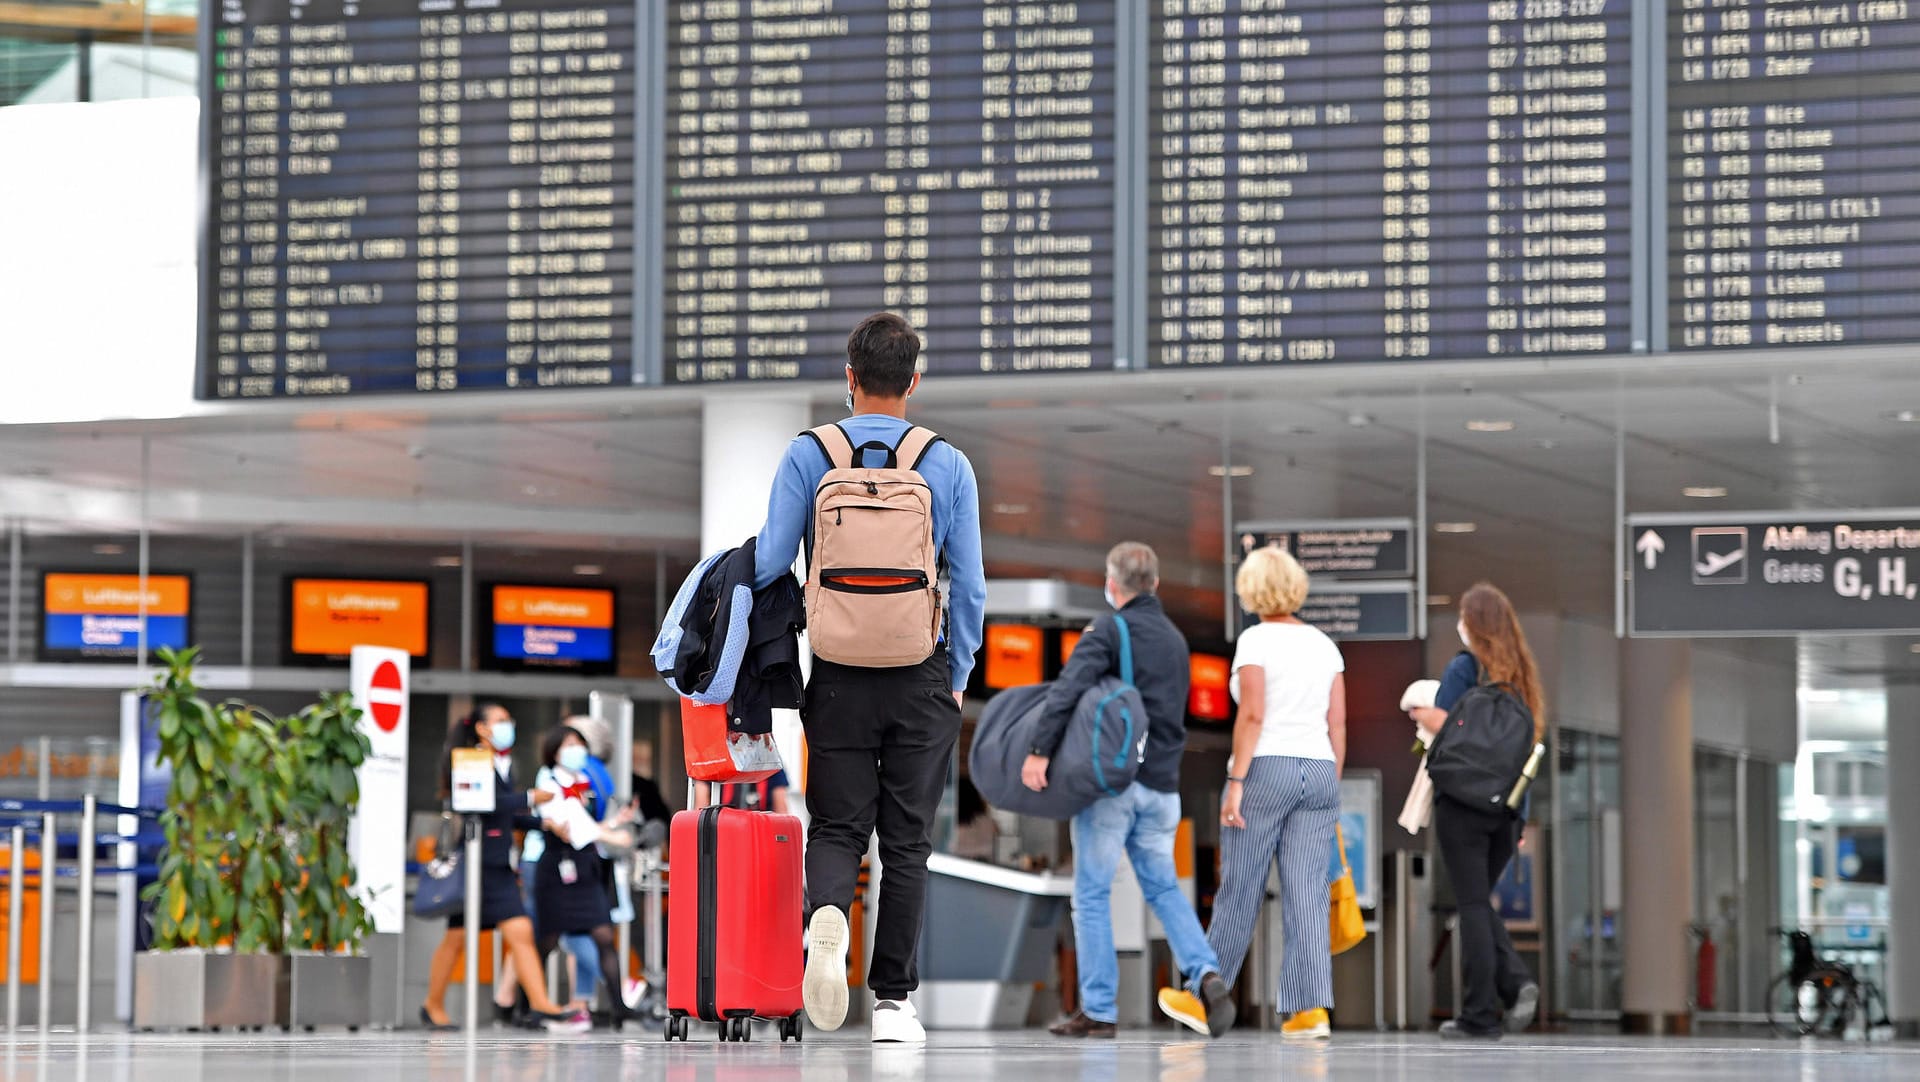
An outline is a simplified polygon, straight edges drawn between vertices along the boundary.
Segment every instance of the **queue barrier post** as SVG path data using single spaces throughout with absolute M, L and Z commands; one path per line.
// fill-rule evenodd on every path
M 41 835 L 40 896 L 40 932 L 39 945 L 40 971 L 37 990 L 38 996 L 37 1023 L 40 1034 L 50 1033 L 51 999 L 52 983 L 50 969 L 53 949 L 56 871 L 58 849 L 57 824 L 54 812 L 44 812 L 42 819 Z
M 11 828 L 9 862 L 7 951 L 6 980 L 7 984 L 6 1015 L 7 1030 L 10 1036 L 18 1032 L 22 975 L 21 962 L 25 865 L 24 854 L 26 833 L 24 825 L 16 824 Z
M 481 906 L 481 842 L 478 817 L 464 816 L 465 830 L 465 851 L 463 859 L 465 878 L 464 917 L 466 994 L 464 1028 L 469 1037 L 477 1035 L 479 1020 L 479 965 Z
M 76 1025 L 78 1032 L 84 1034 L 90 1031 L 92 984 L 92 973 L 97 827 L 97 798 L 88 793 L 82 801 L 79 859 L 79 901 L 77 978 L 78 982 Z

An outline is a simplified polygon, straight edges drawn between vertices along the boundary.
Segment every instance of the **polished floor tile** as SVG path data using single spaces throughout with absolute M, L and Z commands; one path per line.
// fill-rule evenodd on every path
M 668 1046 L 655 1036 L 619 1038 L 603 1035 L 565 1038 L 487 1030 L 474 1039 L 416 1033 L 285 1035 L 165 1035 L 57 1036 L 43 1043 L 31 1034 L 0 1045 L 0 1071 L 7 1080 L 86 1080 L 90 1082 L 318 1082 L 884 1082 L 925 1079 L 936 1082 L 1191 1082 L 1269 1078 L 1409 1082 L 1654 1082 L 1860 1082 L 1920 1078 L 1920 1045 L 1795 1044 L 1763 1037 L 1660 1041 L 1578 1037 L 1512 1040 L 1493 1046 L 1444 1044 L 1429 1036 L 1342 1035 L 1323 1048 L 1283 1045 L 1272 1035 L 1240 1034 L 1212 1043 L 1180 1040 L 1163 1031 L 1110 1042 L 1066 1042 L 1035 1032 L 936 1034 L 928 1048 L 875 1047 L 846 1035 L 815 1035 L 798 1047 L 761 1039 L 742 1046 L 708 1041 Z

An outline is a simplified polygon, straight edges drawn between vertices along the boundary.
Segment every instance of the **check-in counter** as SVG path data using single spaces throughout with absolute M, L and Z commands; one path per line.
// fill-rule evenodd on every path
M 1022 1027 L 1027 1021 L 1036 985 L 1054 979 L 1054 953 L 1059 931 L 1070 914 L 1072 876 L 1025 872 L 937 853 L 928 859 L 928 895 L 919 957 L 921 986 L 915 998 L 922 1020 L 929 1028 L 978 1029 Z

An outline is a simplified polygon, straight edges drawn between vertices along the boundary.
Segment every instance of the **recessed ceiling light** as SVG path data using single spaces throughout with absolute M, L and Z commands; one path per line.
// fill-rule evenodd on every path
M 1540 439 L 1535 441 L 1535 446 L 1542 450 L 1554 450 L 1557 446 L 1557 441 L 1550 439 Z
M 995 514 L 1011 516 L 1026 515 L 1031 511 L 1030 505 L 1018 503 L 996 503 L 992 505 L 992 510 Z
M 586 564 L 576 564 L 573 569 L 574 574 L 581 576 L 598 576 L 603 574 L 604 570 L 601 564 Z
M 541 490 L 536 485 L 528 484 L 523 486 L 522 491 L 524 495 L 531 496 L 537 496 Z
M 1242 464 L 1226 466 L 1216 464 L 1208 467 L 1208 472 L 1212 477 L 1223 478 L 1227 477 L 1240 478 L 1251 476 L 1254 472 L 1254 466 Z
M 94 554 L 104 556 L 114 556 L 123 555 L 126 551 L 123 545 L 111 543 L 103 543 L 93 546 L 92 550 Z
M 1516 426 L 1515 422 L 1508 420 L 1469 420 L 1466 424 L 1466 428 L 1470 431 L 1482 433 L 1503 433 L 1513 431 Z
M 1370 427 L 1375 421 L 1369 414 L 1357 411 L 1349 414 L 1346 419 L 1346 423 L 1351 427 L 1358 428 Z
M 463 558 L 458 555 L 441 555 L 433 558 L 433 565 L 442 568 L 460 568 L 463 563 Z
M 1429 607 L 1445 607 L 1451 605 L 1454 599 L 1450 595 L 1440 594 L 1432 594 L 1427 596 L 1426 603 Z
M 1477 531 L 1477 524 L 1472 522 L 1438 522 L 1434 524 L 1435 532 L 1443 534 L 1470 534 Z
M 1688 486 L 1683 489 L 1683 495 L 1688 498 L 1703 499 L 1715 499 L 1724 498 L 1728 493 L 1727 488 L 1720 486 Z
M 1885 419 L 1900 423 L 1920 423 L 1920 410 L 1910 409 L 1891 410 L 1881 414 Z

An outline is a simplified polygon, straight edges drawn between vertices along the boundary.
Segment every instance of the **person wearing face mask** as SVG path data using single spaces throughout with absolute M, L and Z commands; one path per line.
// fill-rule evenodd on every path
M 482 928 L 492 930 L 501 938 L 516 973 L 535 976 L 543 972 L 535 946 L 533 925 L 524 908 L 517 875 L 512 864 L 514 830 L 535 828 L 541 824 L 531 811 L 554 798 L 552 794 L 514 788 L 510 753 L 516 741 L 516 726 L 508 710 L 496 703 L 486 703 L 456 723 L 449 733 L 442 764 L 442 796 L 450 795 L 452 751 L 458 748 L 484 747 L 493 753 L 495 764 L 495 799 L 493 812 L 478 815 L 481 844 L 481 880 L 480 915 Z M 456 1029 L 445 1009 L 445 996 L 464 945 L 464 911 L 450 915 L 447 932 L 431 961 L 427 999 L 420 1010 L 421 1022 L 434 1031 Z M 584 1032 L 592 1027 L 586 1012 L 566 1011 L 552 1001 L 540 980 L 522 978 L 520 983 L 535 1017 L 552 1032 Z
M 1048 697 L 1022 770 L 1022 783 L 1037 792 L 1046 789 L 1049 769 L 1081 697 L 1104 677 L 1121 674 L 1120 619 L 1124 619 L 1133 657 L 1134 682 L 1149 715 L 1144 754 L 1134 783 L 1121 793 L 1096 801 L 1072 820 L 1074 879 L 1073 911 L 1082 1009 L 1050 1028 L 1055 1037 L 1115 1038 L 1119 976 L 1110 911 L 1111 886 L 1123 856 L 1130 860 L 1145 897 L 1165 927 L 1176 964 L 1185 977 L 1188 1010 L 1176 1019 L 1203 1034 L 1218 1036 L 1231 1028 L 1235 1009 L 1217 959 L 1180 884 L 1174 860 L 1175 837 L 1181 817 L 1179 771 L 1185 748 L 1190 662 L 1187 644 L 1155 595 L 1159 584 L 1157 555 L 1147 545 L 1127 541 L 1112 548 L 1106 560 L 1106 597 L 1114 613 L 1101 616 L 1084 632 Z
M 872 1038 L 877 1043 L 923 1043 L 927 1037 L 909 996 L 919 987 L 918 954 L 925 912 L 931 832 L 962 726 L 962 701 L 984 634 L 986 583 L 981 551 L 978 481 L 962 451 L 908 422 L 909 403 L 919 386 L 920 336 L 900 315 L 878 312 L 861 321 L 847 339 L 848 418 L 838 423 L 838 433 L 812 429 L 790 443 L 775 474 L 764 527 L 755 541 L 755 590 L 767 590 L 788 574 L 804 551 L 810 567 L 823 546 L 816 525 L 841 519 L 815 518 L 822 482 L 844 461 L 862 469 L 912 470 L 926 485 L 928 517 L 886 545 L 885 530 L 863 534 L 866 557 L 897 587 L 899 569 L 928 570 L 910 562 L 930 554 L 948 582 L 931 592 L 932 654 L 915 664 L 850 664 L 817 656 L 826 631 L 837 631 L 846 643 L 857 638 L 856 629 L 830 618 L 841 602 L 807 615 L 816 656 L 805 691 L 803 717 L 810 756 L 805 857 L 808 953 L 802 993 L 808 1019 L 817 1030 L 832 1031 L 843 1026 L 850 1003 L 847 962 L 854 933 L 846 919 L 858 889 L 861 864 L 876 841 L 885 873 L 879 889 L 867 984 L 873 995 Z M 900 595 L 900 591 L 857 581 L 866 574 L 842 568 L 834 586 L 815 581 L 813 598 Z M 876 637 L 901 633 L 903 626 L 866 628 Z M 900 454 L 911 443 L 924 449 Z
M 1464 1004 L 1461 1016 L 1442 1025 L 1441 1036 L 1452 1039 L 1497 1039 L 1503 1031 L 1521 1032 L 1530 1027 L 1537 1013 L 1540 991 L 1489 899 L 1516 849 L 1526 816 L 1516 819 L 1503 808 L 1490 811 L 1435 794 L 1432 823 L 1457 901 Z M 1453 708 L 1470 689 L 1483 683 L 1508 685 L 1533 714 L 1536 743 L 1544 739 L 1546 718 L 1538 669 L 1513 605 L 1503 592 L 1488 583 L 1478 583 L 1463 595 L 1457 631 L 1464 648 L 1447 666 L 1432 707 L 1417 707 L 1408 713 L 1421 728 L 1432 734 L 1442 728 Z
M 551 953 L 565 936 L 589 935 L 597 954 L 597 976 L 606 983 L 616 1027 L 626 1018 L 625 1000 L 618 983 L 619 963 L 609 895 L 612 864 L 600 851 L 597 840 L 626 841 L 609 836 L 623 833 L 632 811 L 622 807 L 595 828 L 600 837 L 575 846 L 574 833 L 595 821 L 604 802 L 597 798 L 588 770 L 591 758 L 585 738 L 577 729 L 560 725 L 547 733 L 541 747 L 542 768 L 536 782 L 536 790 L 553 796 L 541 809 L 545 844 L 532 873 L 538 947 L 543 958 Z

